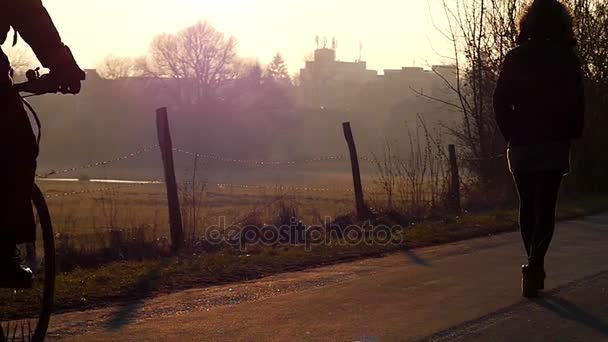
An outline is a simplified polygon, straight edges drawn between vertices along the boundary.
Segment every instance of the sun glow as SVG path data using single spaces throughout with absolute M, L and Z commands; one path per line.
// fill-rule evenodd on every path
M 420 66 L 439 60 L 428 41 L 436 38 L 437 34 L 430 21 L 429 8 L 426 1 L 412 0 L 349 1 L 345 0 L 326 1 L 322 0 L 171 0 L 91 0 L 87 1 L 47 0 L 45 4 L 53 17 L 66 43 L 71 46 L 80 63 L 87 67 L 95 67 L 106 54 L 133 56 L 142 55 L 155 35 L 162 32 L 175 32 L 190 25 L 198 20 L 207 19 L 219 30 L 238 39 L 239 55 L 266 63 L 276 51 L 282 52 L 288 63 L 291 72 L 296 72 L 315 47 L 315 35 L 327 36 L 329 41 L 335 36 L 339 43 L 337 56 L 343 60 L 358 60 L 360 41 L 363 45 L 362 56 L 373 69 L 396 68 L 415 63 Z M 433 43 L 434 48 L 443 43 Z

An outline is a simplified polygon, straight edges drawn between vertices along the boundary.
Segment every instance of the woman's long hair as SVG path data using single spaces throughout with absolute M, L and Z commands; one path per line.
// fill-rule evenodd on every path
M 574 25 L 574 18 L 569 8 L 557 0 L 534 0 L 532 4 L 526 9 L 519 23 L 519 34 L 516 41 L 517 44 L 522 44 L 529 40 L 550 40 L 570 45 L 576 45 Z

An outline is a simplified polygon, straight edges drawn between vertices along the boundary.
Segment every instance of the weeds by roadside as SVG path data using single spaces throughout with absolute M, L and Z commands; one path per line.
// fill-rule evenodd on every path
M 433 216 L 444 215 L 446 211 L 448 183 L 447 156 L 443 150 L 445 147 L 440 134 L 436 133 L 432 136 L 425 124 L 423 119 L 419 116 L 413 129 L 408 126 L 409 149 L 405 151 L 400 150 L 394 142 L 386 141 L 384 145 L 384 149 L 380 155 L 374 155 L 373 162 L 376 167 L 377 174 L 375 182 L 381 192 L 372 198 L 372 203 L 377 211 L 385 212 L 393 216 L 397 215 L 414 217 L 420 219 Z

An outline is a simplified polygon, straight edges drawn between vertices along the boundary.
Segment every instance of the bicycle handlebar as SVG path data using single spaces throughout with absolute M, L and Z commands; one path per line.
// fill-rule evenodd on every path
M 58 92 L 58 87 L 56 83 L 50 74 L 46 74 L 40 75 L 39 69 L 32 70 L 31 69 L 26 72 L 27 81 L 22 83 L 18 83 L 13 85 L 13 89 L 19 92 L 23 92 L 30 93 L 36 95 L 40 95 Z

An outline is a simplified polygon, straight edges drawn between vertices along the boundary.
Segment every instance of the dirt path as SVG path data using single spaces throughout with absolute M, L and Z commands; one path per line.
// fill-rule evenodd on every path
M 524 261 L 518 233 L 502 235 L 395 254 L 388 257 L 332 266 L 301 272 L 284 274 L 246 283 L 191 290 L 134 303 L 128 306 L 56 315 L 52 321 L 48 340 L 93 341 L 187 341 L 292 340 L 382 341 L 416 340 L 521 302 L 519 294 L 519 265 Z M 605 248 L 608 242 L 608 215 L 559 224 L 556 240 L 548 259 L 548 290 L 608 270 Z

